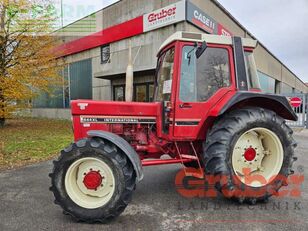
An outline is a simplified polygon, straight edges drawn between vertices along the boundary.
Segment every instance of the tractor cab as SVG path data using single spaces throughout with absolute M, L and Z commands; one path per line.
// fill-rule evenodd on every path
M 205 121 L 210 116 L 214 117 L 234 94 L 237 90 L 246 91 L 260 91 L 260 85 L 258 80 L 256 67 L 253 55 L 253 49 L 257 46 L 257 41 L 246 38 L 234 38 L 222 36 L 183 32 L 177 32 L 168 39 L 162 45 L 158 55 L 156 79 L 155 101 L 163 102 L 163 133 L 171 135 L 176 139 L 194 139 L 198 138 L 202 139 L 207 128 Z

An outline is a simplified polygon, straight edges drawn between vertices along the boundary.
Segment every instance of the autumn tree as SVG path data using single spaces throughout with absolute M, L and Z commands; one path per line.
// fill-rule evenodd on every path
M 30 106 L 30 100 L 34 97 L 41 91 L 47 91 L 53 85 L 59 84 L 61 81 L 59 74 L 59 60 L 56 59 L 57 55 L 54 48 L 57 44 L 57 39 L 51 33 L 55 19 L 53 5 L 47 0 L 0 0 L 0 127 L 3 127 L 6 119 L 9 118 L 16 109 Z

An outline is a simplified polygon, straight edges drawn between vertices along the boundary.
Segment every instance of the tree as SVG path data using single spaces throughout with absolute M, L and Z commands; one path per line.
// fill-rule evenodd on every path
M 55 11 L 53 5 L 47 0 L 0 0 L 0 127 L 3 127 L 6 119 L 10 117 L 17 108 L 26 107 L 30 106 L 31 99 L 37 95 L 40 90 L 48 91 L 50 86 L 60 84 L 61 78 L 59 75 L 61 66 L 55 50 L 57 43 L 56 37 L 52 36 L 53 24 L 55 20 L 54 13 Z

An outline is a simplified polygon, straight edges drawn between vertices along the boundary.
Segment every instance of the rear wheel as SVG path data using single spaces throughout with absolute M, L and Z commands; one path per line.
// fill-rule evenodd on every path
M 245 184 L 254 187 L 258 187 L 266 185 L 270 181 L 272 177 L 277 175 L 280 171 L 283 161 L 283 147 L 281 142 L 279 138 L 275 133 L 270 130 L 266 128 L 259 127 L 255 127 L 245 132 L 240 136 L 235 144 L 233 149 L 231 162 L 233 171 L 240 181 Z M 258 175 L 262 176 L 265 180 L 264 182 L 255 181 L 249 182 L 245 181 L 244 177 L 246 168 L 252 173 L 249 175 Z
M 294 150 L 296 143 L 292 137 L 292 130 L 286 125 L 284 120 L 272 111 L 260 108 L 243 108 L 229 113 L 225 115 L 216 122 L 212 128 L 203 147 L 204 151 L 205 171 L 211 175 L 216 176 L 216 188 L 227 197 L 235 198 L 241 202 L 247 201 L 254 204 L 258 201 L 267 200 L 271 195 L 276 194 L 281 187 L 287 184 L 287 177 L 293 172 L 291 169 L 293 163 L 296 159 L 294 156 Z
M 57 161 L 54 161 L 54 166 L 53 171 L 50 175 L 52 182 L 51 190 L 54 194 L 55 198 L 55 203 L 60 205 L 63 209 L 65 214 L 69 214 L 78 220 L 91 223 L 96 222 L 106 222 L 119 215 L 126 207 L 131 199 L 132 193 L 135 187 L 136 176 L 132 165 L 127 159 L 125 154 L 112 143 L 98 138 L 91 138 L 79 141 L 68 148 L 61 152 L 61 155 Z

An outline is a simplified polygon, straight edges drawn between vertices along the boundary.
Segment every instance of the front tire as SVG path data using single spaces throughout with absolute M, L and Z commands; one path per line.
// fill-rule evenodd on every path
M 287 184 L 287 177 L 294 172 L 291 169 L 293 162 L 297 159 L 294 156 L 294 150 L 296 143 L 292 137 L 293 131 L 286 125 L 285 120 L 272 111 L 266 109 L 250 107 L 232 111 L 221 117 L 213 126 L 203 146 L 203 158 L 206 173 L 216 177 L 215 186 L 218 191 L 222 192 L 225 197 L 237 199 L 241 203 L 245 201 L 254 204 L 258 201 L 264 201 L 277 192 L 282 186 Z
M 50 188 L 55 197 L 55 203 L 61 206 L 64 210 L 64 214 L 68 214 L 77 220 L 90 223 L 97 222 L 105 223 L 118 216 L 122 213 L 130 201 L 136 184 L 136 176 L 132 164 L 127 159 L 126 155 L 111 142 L 97 138 L 90 138 L 81 140 L 62 151 L 60 156 L 57 161 L 54 161 L 54 166 L 53 171 L 50 175 L 52 184 Z

